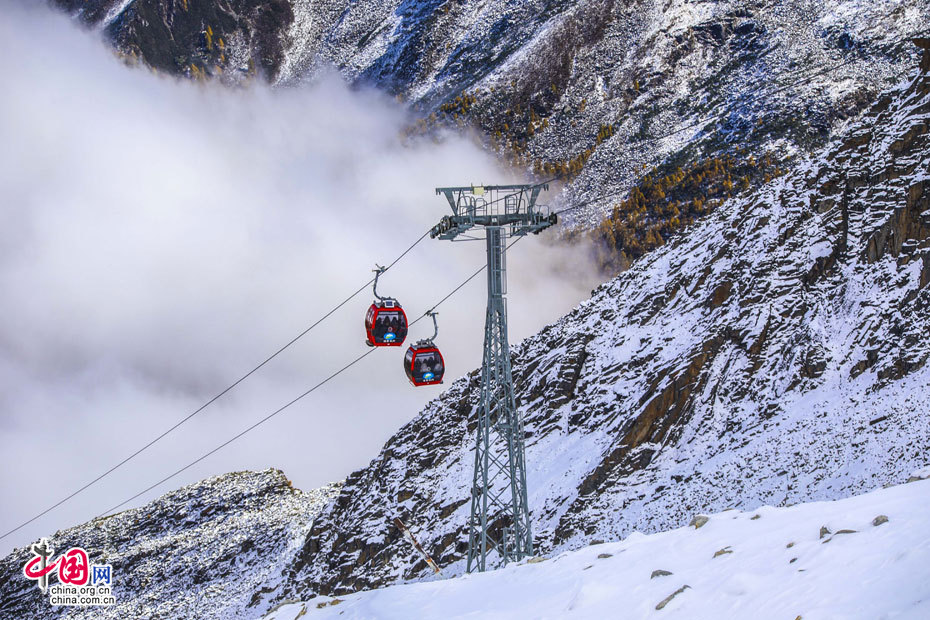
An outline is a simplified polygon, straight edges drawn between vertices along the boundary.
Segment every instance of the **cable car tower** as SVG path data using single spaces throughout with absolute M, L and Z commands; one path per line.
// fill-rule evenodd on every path
M 478 410 L 477 435 L 470 514 L 467 571 L 485 571 L 491 552 L 497 552 L 500 560 L 490 563 L 501 565 L 533 555 L 533 541 L 527 491 L 523 420 L 516 407 L 511 369 L 506 303 L 506 239 L 532 233 L 536 234 L 557 222 L 557 215 L 537 210 L 536 201 L 541 190 L 548 190 L 547 184 L 437 188 L 435 193 L 445 195 L 454 215 L 445 217 L 429 232 L 432 238 L 451 240 L 479 227 L 484 229 L 487 251 L 488 296 L 481 379 L 481 395 Z

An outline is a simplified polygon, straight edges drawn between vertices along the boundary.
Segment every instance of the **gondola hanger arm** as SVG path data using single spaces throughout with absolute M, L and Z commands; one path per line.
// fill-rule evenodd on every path
M 384 273 L 388 268 L 381 266 L 376 263 L 376 269 L 374 269 L 375 277 L 373 285 L 373 293 L 375 298 L 380 301 L 387 299 L 377 294 L 377 285 L 379 276 Z
M 439 313 L 432 310 L 425 312 L 424 316 L 429 316 L 432 318 L 434 325 L 434 333 L 430 340 L 433 341 L 438 337 L 438 323 L 436 317 Z

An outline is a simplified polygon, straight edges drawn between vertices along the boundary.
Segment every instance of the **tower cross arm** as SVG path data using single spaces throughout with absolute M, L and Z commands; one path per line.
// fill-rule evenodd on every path
M 546 209 L 537 209 L 536 202 L 541 191 L 548 189 L 548 184 L 536 184 L 439 187 L 435 189 L 437 195 L 443 195 L 451 208 L 453 215 L 444 217 L 430 232 L 430 237 L 450 240 L 475 227 L 507 227 L 506 236 L 521 236 L 531 233 L 535 234 L 557 223 L 557 216 Z

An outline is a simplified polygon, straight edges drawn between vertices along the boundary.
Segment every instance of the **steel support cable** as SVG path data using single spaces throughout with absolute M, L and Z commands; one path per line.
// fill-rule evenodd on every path
M 111 514 L 123 506 L 184 472 L 258 427 L 287 409 L 350 368 L 375 351 L 376 349 L 372 348 L 345 365 L 298 396 L 196 459 L 129 498 L 98 515 L 98 518 L 107 514 Z M 433 306 L 429 311 L 432 312 L 460 290 L 478 275 L 486 269 L 486 264 L 467 278 Z M 410 323 L 410 327 L 429 315 L 427 312 Z M 515 244 L 521 238 L 517 238 L 509 244 L 508 248 Z
M 207 401 L 205 403 L 156 437 L 92 480 L 41 512 L 1 535 L 0 539 L 5 538 L 40 518 L 84 491 L 132 460 L 200 413 L 251 376 L 293 345 L 299 340 L 365 290 L 374 282 L 372 278 L 317 320 L 261 362 Z M 394 266 L 428 236 L 429 230 L 421 236 L 386 267 L 385 272 Z
M 376 349 L 370 349 L 301 394 L 277 409 L 191 462 L 131 497 L 98 515 L 97 518 L 110 514 L 132 501 L 182 473 L 253 430 L 304 398 L 372 353 Z

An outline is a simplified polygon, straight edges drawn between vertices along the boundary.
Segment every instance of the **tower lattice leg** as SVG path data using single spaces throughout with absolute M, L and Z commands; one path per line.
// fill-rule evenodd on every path
M 470 515 L 467 571 L 471 572 L 519 560 L 532 554 L 532 536 L 527 495 L 523 420 L 515 405 L 508 337 L 506 302 L 506 256 L 505 235 L 501 227 L 487 227 L 488 278 L 488 303 L 484 344 L 481 395 L 478 411 L 477 439 Z

